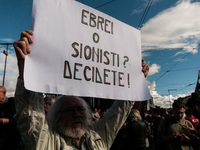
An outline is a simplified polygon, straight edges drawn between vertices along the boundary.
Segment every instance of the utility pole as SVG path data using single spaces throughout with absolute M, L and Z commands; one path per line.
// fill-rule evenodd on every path
M 170 91 L 177 91 L 177 89 L 168 89 L 169 97 L 170 109 L 172 108 L 171 105 L 170 95 Z
M 8 45 L 13 45 L 13 43 L 0 43 L 0 45 L 7 45 L 6 50 L 3 51 L 4 55 L 5 53 L 5 58 L 4 71 L 3 79 L 2 86 L 4 86 L 5 79 L 6 67 L 7 62 L 8 50 Z

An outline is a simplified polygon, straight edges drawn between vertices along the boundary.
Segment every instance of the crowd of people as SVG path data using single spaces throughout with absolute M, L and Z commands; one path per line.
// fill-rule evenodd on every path
M 33 32 L 29 30 L 21 33 L 20 40 L 14 42 L 14 46 L 18 62 L 19 75 L 14 98 L 6 98 L 6 88 L 0 85 L 0 149 L 4 150 L 87 150 L 160 150 L 164 149 L 171 150 L 197 150 L 200 146 L 199 122 L 200 116 L 200 97 L 197 93 L 193 93 L 186 104 L 189 109 L 185 110 L 185 104 L 180 101 L 174 101 L 172 110 L 170 110 L 156 108 L 149 111 L 143 110 L 133 109 L 135 101 L 115 101 L 111 108 L 103 112 L 94 107 L 93 112 L 86 101 L 79 97 L 63 95 L 57 98 L 52 95 L 45 96 L 41 93 L 30 91 L 25 89 L 23 80 L 24 64 L 25 55 L 31 53 L 30 44 L 33 43 Z M 150 68 L 142 58 L 142 70 L 146 78 Z
M 193 102 L 194 99 L 199 102 L 200 106 L 200 100 L 198 100 L 198 93 L 193 93 L 192 97 L 187 104 L 189 109 L 185 110 L 185 104 L 179 101 L 175 101 L 173 105 L 173 109 L 154 108 L 148 111 L 144 110 L 131 109 L 130 113 L 128 117 L 123 125 L 119 131 L 110 149 L 111 150 L 150 150 L 171 149 L 173 150 L 180 149 L 199 150 L 199 143 L 199 120 L 193 115 L 195 110 L 193 106 L 197 108 L 194 104 L 198 103 Z M 2 117 L 0 121 L 1 123 L 0 133 L 1 146 L 0 144 L 2 150 L 23 150 L 25 149 L 19 133 L 16 127 L 16 120 L 12 117 L 16 114 L 15 107 L 14 98 L 6 98 L 6 89 L 2 86 L 0 86 L 0 90 L 1 96 L 0 102 L 1 106 L 0 113 Z M 47 120 L 47 116 L 51 107 L 56 101 L 56 97 L 53 95 L 46 95 L 43 100 L 45 117 Z M 91 114 L 91 118 L 90 123 L 99 121 L 108 110 L 102 111 L 100 109 L 94 108 Z
M 119 132 L 116 138 L 114 143 L 111 148 L 111 150 L 125 150 L 123 149 L 130 150 L 160 150 L 164 149 L 169 150 L 199 150 L 200 146 L 199 142 L 200 142 L 199 126 L 200 102 L 200 98 L 198 93 L 193 93 L 191 97 L 186 104 L 188 108 L 186 111 L 185 104 L 180 101 L 174 101 L 172 109 L 168 109 L 156 108 L 149 110 L 151 111 L 132 109 L 132 110 L 128 118 Z
M 200 145 L 198 144 L 199 140 L 199 121 L 198 117 L 200 113 L 199 109 L 200 107 L 200 97 L 197 93 L 193 93 L 191 98 L 187 101 L 188 110 L 185 109 L 185 104 L 179 101 L 175 101 L 172 109 L 155 108 L 148 111 L 144 110 L 131 109 L 128 117 L 122 126 L 117 135 L 114 141 L 110 146 L 111 146 L 110 150 L 157 150 L 164 149 L 175 150 L 179 149 L 184 150 L 198 150 Z M 0 145 L 2 150 L 24 150 L 23 140 L 21 138 L 19 132 L 16 127 L 17 123 L 14 118 L 13 118 L 16 112 L 14 98 L 6 98 L 6 89 L 2 86 L 0 86 L 0 116 L 1 114 L 0 125 Z M 43 100 L 43 109 L 44 107 L 45 120 L 49 121 L 47 117 L 48 116 L 50 109 L 56 101 L 56 97 L 52 95 L 46 95 Z M 90 125 L 93 123 L 103 120 L 105 114 L 108 110 L 102 112 L 100 109 L 94 108 L 90 115 L 88 113 L 88 120 Z M 75 111 L 81 112 L 85 109 L 79 106 L 75 109 L 71 108 L 64 110 L 64 112 L 71 113 Z M 74 146 L 78 149 L 78 145 Z M 64 132 L 63 130 L 58 132 Z M 35 149 L 41 149 L 40 147 Z

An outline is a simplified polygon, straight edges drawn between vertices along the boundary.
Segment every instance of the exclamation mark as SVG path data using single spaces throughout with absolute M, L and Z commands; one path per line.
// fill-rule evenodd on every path
M 128 88 L 130 88 L 130 78 L 128 73 Z

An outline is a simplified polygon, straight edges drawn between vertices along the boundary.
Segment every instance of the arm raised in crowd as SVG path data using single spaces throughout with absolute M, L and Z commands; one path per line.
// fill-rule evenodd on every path
M 44 144 L 38 143 L 41 139 L 44 141 L 44 139 L 48 139 L 47 133 L 48 129 L 48 126 L 46 122 L 44 111 L 44 104 L 43 97 L 42 93 L 33 92 L 26 89 L 25 89 L 23 80 L 24 64 L 25 56 L 31 52 L 30 44 L 33 43 L 33 36 L 32 38 L 33 32 L 29 30 L 21 33 L 21 35 L 20 40 L 14 42 L 14 46 L 17 58 L 18 63 L 19 75 L 16 88 L 15 95 L 15 102 L 16 112 L 15 119 L 17 122 L 17 127 L 19 131 L 24 145 L 26 149 L 32 150 L 39 149 L 44 149 Z
M 18 62 L 19 76 L 20 79 L 23 79 L 24 63 L 25 55 L 30 54 L 28 53 L 32 53 L 31 52 L 30 44 L 33 43 L 34 40 L 33 39 L 32 34 L 33 36 L 33 31 L 29 30 L 22 32 L 21 35 L 20 40 L 14 42 L 14 45 L 13 43 L 15 50 Z

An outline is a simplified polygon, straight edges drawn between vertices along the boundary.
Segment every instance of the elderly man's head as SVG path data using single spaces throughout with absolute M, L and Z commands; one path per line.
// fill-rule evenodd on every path
M 82 137 L 85 133 L 88 127 L 91 116 L 91 112 L 90 108 L 84 100 L 78 97 L 72 96 L 63 96 L 59 97 L 51 108 L 47 117 L 47 119 L 49 123 L 49 125 L 52 129 L 53 130 L 57 131 L 59 134 L 73 138 L 78 138 Z
M 4 104 L 4 103 L 6 100 L 6 91 L 5 87 L 1 86 L 0 87 L 0 105 Z

